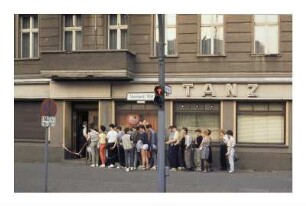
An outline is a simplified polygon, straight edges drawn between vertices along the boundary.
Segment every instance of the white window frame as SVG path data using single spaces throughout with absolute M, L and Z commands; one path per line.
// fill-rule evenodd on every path
M 22 28 L 23 24 L 23 20 L 24 16 L 21 16 L 20 19 L 21 24 L 20 22 L 21 40 L 21 58 L 24 58 L 23 55 L 22 50 L 23 52 L 23 33 L 29 33 L 30 35 L 29 47 L 30 49 L 29 53 L 29 57 L 25 57 L 26 58 L 37 58 L 38 56 L 36 57 L 34 57 L 33 33 L 37 33 L 39 35 L 39 31 L 38 27 L 36 28 L 32 27 L 34 26 L 34 15 L 30 15 L 30 28 L 26 29 L 24 29 Z M 38 43 L 38 54 L 39 55 L 39 40 Z M 38 15 L 37 17 L 37 22 L 38 20 Z M 39 36 L 37 37 L 39 38 Z
M 108 15 L 108 49 L 110 49 L 110 30 L 117 30 L 117 48 L 115 49 L 119 50 L 122 49 L 121 46 L 121 30 L 127 30 L 128 33 L 128 24 L 124 25 L 121 24 L 121 14 L 117 14 L 117 25 L 110 25 L 110 15 Z M 128 48 L 128 45 L 127 46 Z
M 277 16 L 277 22 L 273 22 L 273 23 L 265 21 L 266 22 L 262 22 L 256 23 L 255 21 L 255 17 L 256 15 L 253 16 L 254 27 L 254 33 L 253 46 L 253 50 L 254 54 L 258 54 L 259 55 L 263 54 L 266 55 L 275 54 L 279 54 L 280 50 L 280 40 L 279 42 L 280 36 L 279 29 L 280 27 L 279 22 L 279 15 L 275 15 Z M 268 31 L 268 27 L 271 26 L 277 26 L 278 29 L 277 30 L 278 39 L 277 46 L 277 52 L 275 53 L 271 53 L 267 52 L 269 51 L 268 45 L 265 45 L 265 52 L 263 53 L 256 53 L 256 30 L 255 28 L 258 26 L 265 27 L 265 32 L 267 35 Z M 266 37 L 265 41 L 266 41 L 265 43 L 269 41 L 268 37 L 267 37 L 268 35 L 264 36 Z
M 200 55 L 207 56 L 215 56 L 224 55 L 225 53 L 225 41 L 224 36 L 225 38 L 224 21 L 224 15 L 222 15 L 223 17 L 223 21 L 222 23 L 214 22 L 216 23 L 207 24 L 203 23 L 202 20 L 202 15 L 200 15 L 200 43 L 199 41 L 200 45 Z M 223 28 L 223 49 L 220 54 L 214 52 L 214 42 L 215 38 L 211 38 L 211 52 L 210 54 L 206 54 L 202 53 L 202 28 L 205 28 L 203 27 L 212 28 L 217 28 L 217 31 L 219 28 Z M 216 14 L 219 16 L 222 16 L 220 15 Z
M 177 36 L 177 19 L 176 21 L 176 25 L 166 25 L 166 19 L 165 20 L 165 34 L 164 42 L 165 46 L 164 53 L 165 51 L 165 56 L 176 56 L 178 55 Z M 168 54 L 167 39 L 167 29 L 170 29 L 173 28 L 175 29 L 176 38 L 175 53 L 170 55 Z M 159 15 L 155 14 L 153 16 L 154 20 L 153 21 L 154 27 L 153 25 L 154 30 L 153 47 L 153 56 L 157 56 L 158 52 L 157 50 L 156 52 L 156 41 L 157 37 L 156 36 L 158 28 L 158 16 Z M 166 13 L 165 18 L 166 18 L 167 15 Z M 175 13 L 176 17 L 174 18 L 177 18 L 177 16 Z
M 66 51 L 65 46 L 65 32 L 67 31 L 71 31 L 72 33 L 72 51 L 75 51 L 76 49 L 76 32 L 77 32 L 81 31 L 82 33 L 82 26 L 76 26 L 77 14 L 73 14 L 73 20 L 72 27 L 65 27 L 65 19 L 66 15 L 63 15 L 63 50 Z M 81 18 L 82 20 L 82 15 Z

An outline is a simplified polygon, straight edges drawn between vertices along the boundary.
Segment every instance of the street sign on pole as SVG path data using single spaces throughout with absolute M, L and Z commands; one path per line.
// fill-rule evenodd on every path
M 56 102 L 52 99 L 45 99 L 42 103 L 40 108 L 41 118 L 41 126 L 44 127 L 45 127 L 45 165 L 44 184 L 44 192 L 48 192 L 48 142 L 49 144 L 48 130 L 50 126 L 55 126 L 56 118 L 55 116 L 57 112 L 57 107 Z

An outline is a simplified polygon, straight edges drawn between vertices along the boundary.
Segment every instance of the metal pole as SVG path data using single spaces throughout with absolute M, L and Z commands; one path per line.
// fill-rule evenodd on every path
M 158 168 L 158 192 L 166 192 L 166 186 L 165 165 L 165 111 L 164 102 L 160 108 L 159 106 L 158 115 Z M 159 69 L 159 84 L 164 90 L 165 82 L 165 75 L 164 54 L 164 46 L 165 24 L 165 15 L 162 14 L 158 14 L 158 18 L 159 38 L 159 49 L 158 53 Z
M 44 192 L 48 192 L 48 130 L 49 126 L 45 128 L 45 170 L 44 185 Z

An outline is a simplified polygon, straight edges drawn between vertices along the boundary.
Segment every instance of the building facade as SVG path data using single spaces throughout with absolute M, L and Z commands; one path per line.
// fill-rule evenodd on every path
M 158 27 L 156 15 L 91 14 L 43 15 L 15 15 L 14 92 L 14 127 L 15 161 L 38 161 L 43 159 L 44 130 L 41 126 L 40 105 L 44 98 L 56 99 L 58 109 L 55 127 L 50 127 L 50 161 L 58 161 L 75 158 L 63 150 L 63 145 L 73 151 L 77 150 L 78 142 L 77 137 L 80 125 L 85 121 L 99 125 L 118 124 L 124 127 L 133 125 L 144 120 L 152 123 L 153 127 L 157 129 L 157 106 L 151 101 L 139 103 L 127 99 L 128 94 L 145 93 L 152 93 L 158 81 L 158 60 L 156 54 L 158 47 Z M 179 128 L 187 126 L 193 135 L 195 129 L 211 128 L 212 132 L 215 167 L 219 164 L 218 132 L 220 128 L 233 130 L 237 140 L 237 151 L 240 159 L 236 166 L 241 169 L 268 170 L 292 170 L 292 15 L 182 15 L 166 15 L 165 28 L 165 55 L 166 84 L 172 87 L 172 93 L 166 96 L 166 128 L 174 123 Z

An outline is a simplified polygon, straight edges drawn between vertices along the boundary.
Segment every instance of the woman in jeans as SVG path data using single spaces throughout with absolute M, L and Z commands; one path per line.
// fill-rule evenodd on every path
M 106 163 L 106 142 L 107 144 L 106 139 L 106 127 L 103 125 L 100 126 L 101 132 L 99 136 L 99 149 L 101 162 L 101 166 L 99 166 L 104 168 Z
M 131 135 L 129 133 L 130 128 L 125 128 L 124 131 L 125 134 L 122 137 L 122 143 L 124 151 L 125 157 L 125 167 L 127 172 L 131 170 L 133 170 L 133 164 L 132 160 L 133 154 L 133 148 L 131 140 Z

